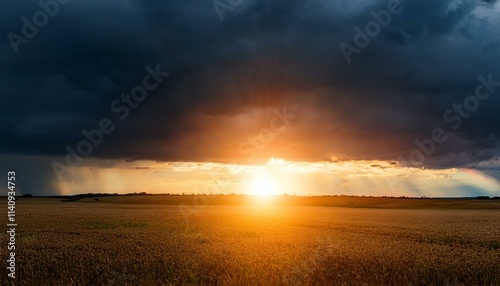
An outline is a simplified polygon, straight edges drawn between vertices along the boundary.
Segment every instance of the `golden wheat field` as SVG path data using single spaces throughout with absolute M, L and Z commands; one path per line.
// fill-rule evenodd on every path
M 73 202 L 63 202 L 55 198 L 31 198 L 17 200 L 17 238 L 16 242 L 17 278 L 2 283 L 14 281 L 17 285 L 500 285 L 500 201 L 448 200 L 420 200 L 377 198 L 279 198 L 264 200 L 246 197 L 141 196 L 137 197 L 101 197 L 98 201 L 86 198 Z M 2 246 L 2 257 L 7 257 L 7 249 Z M 6 279 L 5 260 L 1 278 Z M 7 237 L 2 235 L 2 245 L 7 245 Z

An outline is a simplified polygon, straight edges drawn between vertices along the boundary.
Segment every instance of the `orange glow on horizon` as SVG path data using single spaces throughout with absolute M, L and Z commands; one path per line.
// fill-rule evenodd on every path
M 500 183 L 486 173 L 461 169 L 427 169 L 404 167 L 389 161 L 368 161 L 356 160 L 333 162 L 304 162 L 286 161 L 282 159 L 271 158 L 265 165 L 246 165 L 200 162 L 160 162 L 142 161 L 132 162 L 114 161 L 112 167 L 104 168 L 95 167 L 103 164 L 97 160 L 90 165 L 72 168 L 64 181 L 59 181 L 56 186 L 58 193 L 65 195 L 91 193 L 131 193 L 136 192 L 182 194 L 242 194 L 253 195 L 260 200 L 268 201 L 273 197 L 284 194 L 295 195 L 333 195 L 338 194 L 347 195 L 441 197 L 452 196 L 472 196 L 478 192 L 470 192 L 470 185 L 481 189 L 481 194 L 497 196 L 500 189 Z

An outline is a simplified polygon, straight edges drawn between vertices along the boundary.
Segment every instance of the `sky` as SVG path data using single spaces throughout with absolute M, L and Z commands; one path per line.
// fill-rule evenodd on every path
M 439 196 L 500 195 L 500 63 L 500 3 L 490 0 L 417 1 L 323 0 L 224 0 L 120 1 L 42 0 L 42 1 L 0 1 L 0 174 L 15 170 L 18 177 L 18 192 L 45 195 L 97 192 L 210 193 L 252 193 L 251 185 L 260 180 L 261 173 L 281 179 L 261 179 L 278 182 L 277 193 Z M 206 186 L 214 182 L 226 186 L 210 192 Z M 222 170 L 229 175 L 215 179 Z

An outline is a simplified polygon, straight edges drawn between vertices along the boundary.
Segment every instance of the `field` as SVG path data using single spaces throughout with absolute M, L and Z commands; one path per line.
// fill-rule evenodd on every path
M 241 196 L 194 197 L 190 196 L 121 196 L 115 197 L 86 198 L 73 202 L 63 202 L 56 198 L 22 198 L 17 201 L 16 279 L 6 279 L 7 235 L 1 235 L 2 283 L 14 281 L 15 285 L 500 285 L 500 200 L 358 198 L 346 197 L 294 197 L 256 198 Z

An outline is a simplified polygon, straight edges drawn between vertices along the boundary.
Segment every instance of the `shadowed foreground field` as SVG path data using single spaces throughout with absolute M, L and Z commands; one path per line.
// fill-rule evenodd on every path
M 187 196 L 134 196 L 128 197 L 101 197 L 98 202 L 89 197 L 75 202 L 63 202 L 59 199 L 31 198 L 17 200 L 17 278 L 13 281 L 20 285 L 282 285 L 500 285 L 500 202 L 496 200 L 483 201 L 465 200 L 425 200 L 358 198 L 275 198 L 271 200 L 233 196 L 201 199 Z M 3 259 L 2 286 L 6 278 L 7 237 L 3 234 L 1 252 Z

